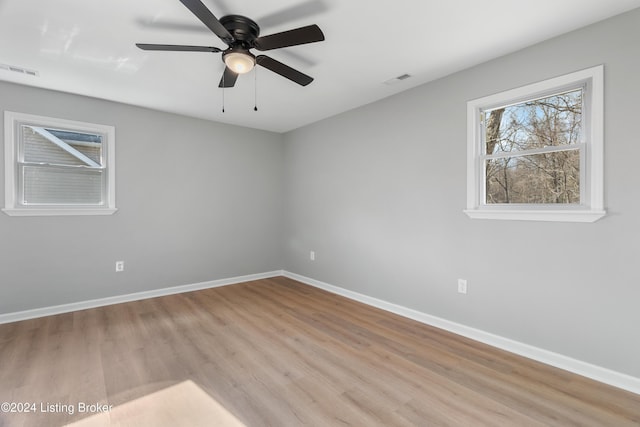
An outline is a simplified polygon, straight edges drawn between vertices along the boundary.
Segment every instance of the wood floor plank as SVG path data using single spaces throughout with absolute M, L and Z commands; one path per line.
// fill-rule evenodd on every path
M 640 426 L 640 396 L 630 393 L 341 297 L 283 277 L 263 280 L 0 325 L 0 402 L 37 402 L 36 413 L 0 413 L 0 426 L 129 425 L 144 421 L 145 425 L 176 425 L 178 419 L 193 425 L 215 425 L 215 419 L 232 426 L 467 426 Z M 113 406 L 111 414 L 78 413 L 81 402 Z M 73 406 L 76 411 L 41 411 L 39 404 Z M 180 401 L 180 408 L 170 406 Z

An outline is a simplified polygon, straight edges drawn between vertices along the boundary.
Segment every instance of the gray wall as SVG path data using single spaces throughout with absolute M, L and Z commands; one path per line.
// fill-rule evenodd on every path
M 281 269 L 283 147 L 281 135 L 272 133 L 224 125 L 88 98 L 0 82 L 0 109 L 116 126 L 117 212 L 114 216 L 77 217 L 11 217 L 0 213 L 0 314 L 193 283 Z M 0 203 L 4 206 L 4 151 L 0 149 Z M 115 273 L 115 260 L 125 260 L 125 272 Z
M 640 378 L 640 341 L 637 334 L 640 321 L 640 238 L 640 180 L 638 131 L 640 90 L 640 10 L 636 10 L 358 109 L 285 134 L 285 269 L 299 274 L 624 373 Z M 605 202 L 610 215 L 594 224 L 470 220 L 463 212 L 466 200 L 466 104 L 468 100 L 604 63 L 605 67 Z M 469 279 L 469 294 L 462 295 L 456 292 L 457 278 Z M 316 250 L 316 262 L 309 261 L 309 250 Z

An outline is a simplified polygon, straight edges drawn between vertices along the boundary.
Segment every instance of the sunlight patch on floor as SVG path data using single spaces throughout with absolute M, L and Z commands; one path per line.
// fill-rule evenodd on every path
M 192 381 L 189 380 L 114 407 L 108 412 L 96 414 L 89 417 L 67 425 L 67 427 L 129 426 L 144 427 L 148 426 L 157 427 L 185 425 L 192 426 L 247 427 Z

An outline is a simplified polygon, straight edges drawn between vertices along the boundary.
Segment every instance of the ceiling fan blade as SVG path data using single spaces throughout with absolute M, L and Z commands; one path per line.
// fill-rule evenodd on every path
M 258 37 L 254 42 L 255 48 L 261 51 L 263 51 L 292 46 L 322 41 L 325 40 L 324 35 L 319 27 L 316 24 L 299 28 L 262 37 Z
M 136 43 L 137 47 L 143 50 L 158 51 L 181 51 L 204 52 L 222 52 L 222 49 L 215 47 L 198 46 L 178 45 L 156 44 L 148 44 Z
M 226 66 L 222 77 L 220 81 L 219 86 L 220 88 L 224 87 L 227 88 L 234 87 L 235 84 L 238 77 L 238 74 L 237 74 L 232 71 L 227 67 Z
M 223 41 L 228 44 L 233 43 L 234 38 L 205 5 L 199 0 L 179 0 L 184 5 L 202 22 L 215 34 Z
M 294 69 L 270 57 L 263 55 L 256 56 L 256 63 L 261 66 L 270 70 L 302 86 L 305 86 L 309 84 L 315 79 Z

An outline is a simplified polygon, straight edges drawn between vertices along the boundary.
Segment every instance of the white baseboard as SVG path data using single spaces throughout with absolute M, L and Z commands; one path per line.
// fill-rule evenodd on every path
M 0 314 L 0 324 L 7 323 L 82 310 L 98 307 L 146 299 L 175 294 L 188 292 L 240 283 L 274 277 L 282 275 L 282 270 L 277 271 L 241 276 L 186 285 L 158 289 L 122 295 L 103 298 L 67 304 L 22 311 L 4 314 Z
M 634 377 L 546 350 L 457 323 L 402 306 L 355 292 L 284 270 L 281 274 L 289 278 L 357 301 L 375 307 L 475 340 L 573 373 L 616 387 L 635 393 L 640 395 L 640 378 Z

